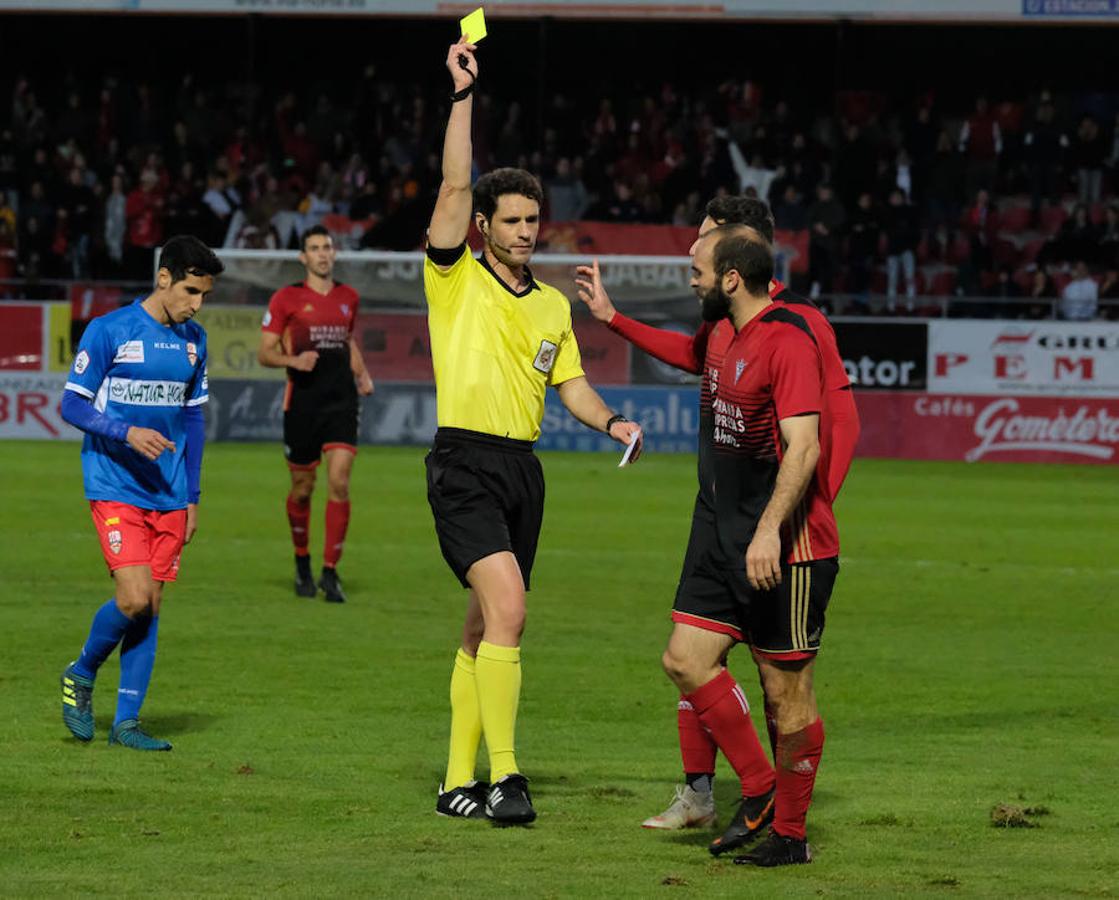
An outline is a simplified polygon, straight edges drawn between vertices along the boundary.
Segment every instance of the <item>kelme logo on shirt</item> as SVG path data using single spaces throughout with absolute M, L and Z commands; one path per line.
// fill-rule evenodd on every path
M 154 381 L 112 378 L 108 389 L 111 401 L 122 404 L 144 406 L 183 406 L 186 398 L 186 386 L 185 382 L 165 381 Z
M 192 367 L 197 363 L 197 348 L 195 344 L 189 341 L 186 346 L 186 351 L 189 363 Z
M 90 359 L 88 354 L 85 350 L 81 350 L 77 355 L 74 361 L 74 370 L 79 375 L 83 374 L 89 365 Z
M 557 345 L 547 340 L 542 340 L 540 347 L 533 362 L 534 368 L 545 374 L 550 373 L 554 365 L 556 354 L 558 349 Z
M 145 359 L 143 341 L 137 340 L 125 342 L 117 347 L 114 363 L 144 363 Z

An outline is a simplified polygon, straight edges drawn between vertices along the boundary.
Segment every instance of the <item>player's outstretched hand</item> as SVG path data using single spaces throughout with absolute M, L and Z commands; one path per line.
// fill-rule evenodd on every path
M 364 396 L 368 396 L 374 394 L 374 383 L 371 376 L 367 371 L 358 375 L 356 379 L 356 384 L 359 395 Z
M 643 437 L 639 423 L 635 422 L 615 422 L 609 430 L 609 436 L 620 444 L 628 446 L 636 433 L 637 437 L 636 445 L 629 459 L 629 464 L 635 463 L 640 456 L 643 446 Z
M 770 590 L 778 586 L 782 580 L 780 563 L 781 551 L 780 535 L 778 530 L 756 531 L 746 553 L 746 574 L 750 585 L 756 589 Z
M 294 357 L 291 367 L 297 371 L 308 372 L 312 371 L 315 367 L 319 356 L 318 352 L 309 350 L 301 353 Z
M 575 284 L 576 282 L 579 297 L 586 305 L 595 319 L 608 324 L 615 314 L 616 310 L 603 286 L 600 272 L 599 263 L 596 257 L 591 266 L 577 266 Z
M 189 544 L 197 530 L 198 505 L 192 503 L 187 505 L 187 511 L 184 544 Z
M 176 448 L 174 443 L 166 438 L 159 432 L 153 429 L 132 426 L 127 430 L 126 441 L 131 447 L 146 458 L 153 461 L 157 459 L 164 450 L 170 450 L 173 454 Z
M 455 90 L 457 92 L 467 87 L 478 78 L 478 66 L 475 56 L 476 45 L 470 42 L 467 36 L 463 36 L 449 48 L 446 64 L 451 75 Z

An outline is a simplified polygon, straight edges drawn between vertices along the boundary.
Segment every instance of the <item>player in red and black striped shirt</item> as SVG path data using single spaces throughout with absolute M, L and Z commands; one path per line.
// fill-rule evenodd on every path
M 714 443 L 715 413 L 712 407 L 716 377 L 735 332 L 731 321 L 703 322 L 694 337 L 645 325 L 616 312 L 603 288 L 596 267 L 581 267 L 580 295 L 595 317 L 642 349 L 670 365 L 703 376 L 701 388 L 698 467 L 699 483 L 691 532 L 682 570 L 682 582 L 694 569 L 714 535 Z M 859 432 L 858 418 L 848 378 L 837 347 L 834 331 L 826 318 L 812 302 L 795 294 L 775 280 L 768 285 L 771 298 L 795 311 L 809 327 L 820 349 L 824 365 L 825 399 L 820 428 L 820 452 L 813 503 L 831 506 L 850 467 Z M 687 784 L 677 789 L 677 797 L 665 812 L 644 821 L 647 828 L 668 829 L 709 825 L 716 819 L 711 786 L 715 768 L 716 746 L 691 705 L 682 697 L 678 705 L 678 731 Z M 721 224 L 745 224 L 748 238 L 771 245 L 775 227 L 769 209 L 762 201 L 746 197 L 723 197 L 711 201 L 699 230 L 700 238 Z M 776 759 L 777 725 L 774 711 L 767 701 L 765 710 L 771 746 Z M 726 836 L 711 847 L 722 853 L 734 846 L 734 821 Z
M 597 275 L 597 269 L 583 268 L 580 295 L 598 318 L 607 320 L 612 328 L 668 363 L 704 375 L 701 395 L 699 465 L 700 488 L 681 580 L 681 592 L 700 567 L 711 546 L 719 543 L 715 508 L 716 436 L 725 437 L 725 412 L 716 408 L 719 375 L 736 336 L 734 324 L 726 318 L 704 323 L 693 338 L 644 326 L 615 313 Z M 709 725 L 704 723 L 691 698 L 685 695 L 680 699 L 678 719 L 681 748 L 688 785 L 677 790 L 677 799 L 665 813 L 645 821 L 646 828 L 673 828 L 711 824 L 715 817 L 711 790 L 716 748 Z M 745 695 L 724 669 L 716 684 L 740 706 L 738 715 L 730 703 L 728 722 L 724 723 L 724 750 L 740 778 L 744 798 L 753 798 L 766 778 L 750 770 L 756 761 L 749 752 L 754 728 L 742 711 L 746 706 Z M 827 511 L 850 462 L 855 436 L 838 443 L 846 458 L 838 465 L 821 457 L 810 504 Z M 711 851 L 717 854 L 741 845 L 756 833 L 761 822 L 751 809 L 765 804 L 746 800 L 724 835 L 712 844 Z M 682 607 L 687 595 L 678 591 L 674 620 L 740 639 L 752 640 L 728 616 L 725 622 L 707 621 L 705 616 Z M 822 411 L 835 402 L 839 388 L 846 388 L 847 381 L 829 324 L 812 308 L 827 330 L 819 344 L 826 355 L 830 352 L 843 378 L 826 379 L 829 389 Z M 814 586 L 798 574 L 796 589 L 802 615 L 810 609 L 809 593 L 819 593 L 827 578 L 817 578 Z M 775 757 L 778 741 L 776 709 L 766 705 Z M 765 217 L 757 224 L 773 233 L 765 204 L 743 198 L 732 199 L 757 204 Z M 790 561 L 808 560 L 803 539 Z M 796 643 L 806 645 L 813 629 L 800 629 Z M 816 338 L 803 316 L 793 316 L 809 337 Z M 829 541 L 817 539 L 815 551 L 829 552 Z M 749 210 L 733 208 L 714 211 L 741 215 Z M 710 218 L 703 223 L 704 234 L 716 225 Z M 760 240 L 752 229 L 743 230 L 749 239 Z M 783 309 L 774 303 L 774 315 Z M 671 669 L 670 653 L 664 660 Z
M 674 629 L 664 656 L 665 667 L 713 740 L 729 759 L 743 782 L 743 800 L 729 828 L 710 848 L 716 854 L 749 841 L 772 815 L 773 824 L 767 841 L 735 861 L 767 866 L 809 861 L 804 825 L 825 736 L 812 689 L 812 669 L 824 627 L 826 607 L 838 569 L 838 535 L 820 468 L 820 417 L 825 407 L 825 366 L 817 339 L 803 317 L 768 296 L 774 267 L 769 247 L 743 226 L 724 226 L 703 237 L 694 251 L 692 284 L 701 299 L 705 321 L 730 321 L 734 330 L 719 360 L 707 359 L 712 426 L 715 537 L 681 581 L 673 609 Z M 736 640 L 750 643 L 777 725 L 775 774 L 750 722 L 745 697 L 722 663 Z
M 335 251 L 327 228 L 313 225 L 302 237 L 300 259 L 306 269 L 305 281 L 282 288 L 273 295 L 263 321 L 258 358 L 262 366 L 287 368 L 288 381 L 284 406 L 284 450 L 291 473 L 291 488 L 286 504 L 296 557 L 295 590 L 298 596 L 314 597 L 320 587 L 329 602 L 344 602 L 345 598 L 336 570 L 346 536 L 350 514 L 349 485 L 358 434 L 359 396 L 373 393 L 373 383 L 353 336 L 359 301 L 358 293 L 333 278 Z M 328 494 L 322 576 L 317 587 L 312 576 L 308 545 L 310 510 L 316 470 L 323 456 L 327 462 Z

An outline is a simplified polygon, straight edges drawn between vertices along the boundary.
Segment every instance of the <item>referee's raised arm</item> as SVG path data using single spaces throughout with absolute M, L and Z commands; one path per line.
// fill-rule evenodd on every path
M 472 158 L 471 130 L 473 90 L 478 74 L 478 67 L 474 54 L 475 46 L 464 36 L 449 48 L 446 63 L 453 82 L 452 105 L 445 136 L 442 163 L 442 181 L 428 231 L 428 246 L 439 249 L 453 249 L 461 245 L 467 236 L 472 210 L 471 180 Z

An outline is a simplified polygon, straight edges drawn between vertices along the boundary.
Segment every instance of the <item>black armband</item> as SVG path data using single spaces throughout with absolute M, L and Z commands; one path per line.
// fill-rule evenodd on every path
M 429 244 L 426 248 L 426 255 L 433 263 L 439 266 L 452 266 L 461 258 L 466 249 L 467 244 L 464 240 L 460 245 L 454 248 L 440 248 L 434 247 Z
M 473 93 L 476 82 L 472 81 L 469 85 L 458 91 L 451 94 L 450 97 L 452 103 L 455 103 L 465 99 Z
M 614 424 L 621 422 L 629 422 L 630 420 L 625 416 L 621 414 L 615 414 L 608 419 L 604 429 L 605 433 L 609 434 L 610 430 Z

